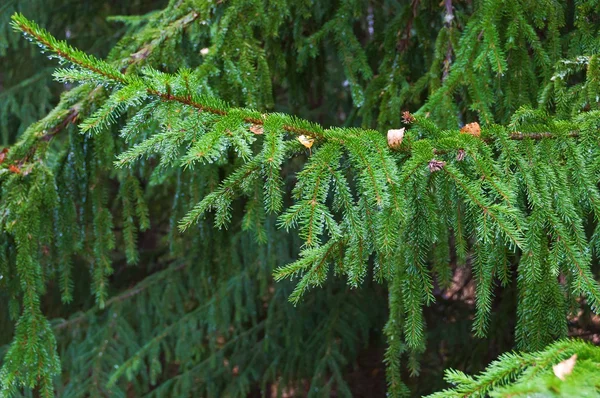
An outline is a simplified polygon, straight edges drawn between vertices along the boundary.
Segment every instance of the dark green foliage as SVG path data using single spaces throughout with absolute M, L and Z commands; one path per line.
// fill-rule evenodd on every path
M 505 315 L 514 321 L 514 344 L 523 351 L 540 350 L 569 333 L 569 318 L 588 319 L 600 307 L 600 288 L 596 280 L 600 230 L 598 118 L 598 13 L 593 2 L 509 1 L 380 3 L 351 0 L 338 2 L 250 1 L 211 2 L 184 0 L 140 17 L 114 17 L 127 31 L 104 60 L 59 40 L 20 13 L 13 16 L 13 26 L 63 65 L 53 73 L 56 80 L 71 86 L 51 112 L 25 130 L 3 156 L 0 168 L 0 286 L 15 333 L 2 361 L 0 394 L 11 396 L 37 389 L 42 395 L 79 396 L 243 396 L 258 392 L 267 395 L 293 389 L 312 396 L 352 395 L 345 373 L 373 332 L 382 327 L 389 346 L 384 356 L 389 393 L 396 397 L 410 394 L 400 361 L 404 357 L 410 374 L 418 377 L 436 326 L 427 321 L 429 307 L 447 299 L 456 275 L 468 268 L 474 280 L 471 331 L 462 331 L 463 338 L 486 338 Z M 459 385 L 435 396 L 475 395 L 517 380 L 507 391 L 554 385 L 546 370 L 572 352 L 579 352 L 586 372 L 598 363 L 596 350 L 576 341 L 553 344 L 538 354 L 506 354 L 478 379 L 448 371 L 448 381 Z M 407 127 L 401 145 L 389 146 L 382 130 Z M 463 124 L 479 120 L 482 134 L 458 130 Z M 532 381 L 516 377 L 534 372 L 547 372 Z M 388 317 L 384 327 L 384 295 L 387 287 Z
M 50 111 L 56 104 L 56 99 L 62 88 L 59 84 L 53 82 L 52 75 L 55 66 L 53 62 L 48 60 L 48 55 L 40 51 L 12 33 L 10 16 L 16 12 L 22 12 L 28 15 L 36 15 L 36 20 L 62 38 L 68 38 L 71 42 L 96 54 L 104 56 L 116 42 L 118 37 L 126 31 L 122 25 L 111 23 L 105 19 L 109 16 L 144 12 L 150 9 L 163 6 L 166 1 L 143 1 L 139 0 L 125 1 L 59 0 L 4 0 L 0 6 L 0 116 L 0 145 L 5 146 L 15 141 L 17 134 L 22 132 L 30 125 Z

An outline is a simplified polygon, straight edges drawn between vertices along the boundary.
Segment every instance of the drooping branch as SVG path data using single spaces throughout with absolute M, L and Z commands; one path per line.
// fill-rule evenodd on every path
M 126 290 L 120 294 L 107 300 L 104 307 L 107 308 L 113 304 L 127 300 L 138 295 L 159 282 L 164 282 L 164 280 L 170 277 L 175 273 L 186 268 L 187 264 L 183 263 L 176 266 L 169 267 L 162 271 L 157 272 L 130 289 Z M 97 307 L 93 307 L 89 310 L 81 313 L 73 318 L 56 323 L 52 328 L 56 331 L 65 329 L 84 321 L 90 317 L 92 313 L 98 310 Z
M 35 40 L 47 50 L 52 52 L 61 58 L 69 62 L 93 73 L 115 84 L 125 86 L 135 83 L 139 83 L 140 79 L 135 76 L 125 75 L 108 63 L 69 46 L 66 42 L 57 40 L 46 31 L 20 14 L 14 14 L 13 19 L 13 26 Z M 169 91 L 163 91 L 146 85 L 146 90 L 148 95 L 159 98 L 165 101 L 174 101 L 195 108 L 200 111 L 222 116 L 227 116 L 232 108 L 226 105 L 221 109 L 205 103 L 188 93 L 184 95 L 176 95 Z M 314 127 L 301 127 L 297 125 L 286 124 L 282 125 L 282 129 L 298 136 L 302 136 L 319 141 L 331 140 L 324 134 L 327 130 L 316 124 L 305 120 L 297 119 L 300 123 Z M 550 132 L 531 133 L 515 132 L 511 133 L 509 138 L 513 140 L 520 140 L 529 139 L 538 140 L 556 137 Z M 245 117 L 244 121 L 254 126 L 264 126 L 266 115 L 262 118 L 256 117 Z M 569 137 L 576 137 L 580 134 L 576 131 L 569 133 Z M 407 147 L 405 146 L 395 149 L 401 151 L 407 151 Z M 449 2 L 448 5 L 451 13 L 452 6 Z M 485 141 L 489 141 L 492 139 L 486 136 Z M 356 129 L 359 133 L 362 129 Z

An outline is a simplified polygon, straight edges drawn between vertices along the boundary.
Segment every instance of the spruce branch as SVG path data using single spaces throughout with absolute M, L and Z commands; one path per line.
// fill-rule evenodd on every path
M 22 14 L 17 13 L 12 16 L 12 23 L 15 30 L 22 31 L 26 38 L 30 41 L 35 40 L 44 52 L 48 51 L 57 55 L 61 59 L 82 66 L 91 71 L 112 81 L 123 84 L 127 84 L 129 80 L 125 75 L 109 64 L 93 56 L 73 48 L 64 41 L 60 41 L 55 38 L 48 32 L 32 21 L 25 18 Z
M 138 78 L 124 74 L 106 62 L 98 59 L 72 47 L 63 41 L 59 41 L 34 22 L 27 19 L 21 14 L 16 14 L 12 17 L 14 29 L 22 31 L 29 38 L 38 42 L 45 51 L 49 51 L 55 54 L 61 59 L 69 62 L 93 73 L 115 84 L 124 86 L 141 83 Z M 225 116 L 234 109 L 223 102 L 217 102 L 218 106 L 214 106 L 210 104 L 215 99 L 194 95 L 190 92 L 184 95 L 175 94 L 167 90 L 162 90 L 146 85 L 146 91 L 149 95 L 157 97 L 165 101 L 173 101 L 190 106 L 200 111 L 214 114 L 220 116 Z M 283 130 L 299 136 L 312 137 L 319 141 L 332 139 L 328 137 L 331 129 L 325 129 L 317 124 L 304 120 L 291 117 L 290 122 L 282 125 Z M 511 132 L 510 139 L 517 140 L 531 139 L 536 140 L 554 138 L 556 135 L 548 132 L 534 133 Z M 244 121 L 250 125 L 263 126 L 267 115 L 260 117 L 244 117 Z M 347 133 L 354 135 L 362 135 L 370 130 L 356 129 L 352 132 Z M 580 133 L 575 131 L 568 134 L 572 137 L 577 137 Z M 173 77 L 175 76 L 164 74 L 167 76 Z M 338 142 L 344 143 L 343 139 Z M 403 150 L 407 150 L 406 145 Z
M 551 387 L 556 379 L 552 368 L 563 360 L 570 357 L 575 353 L 586 362 L 593 368 L 598 366 L 598 349 L 586 342 L 575 340 L 561 340 L 550 345 L 541 351 L 529 353 L 505 353 L 492 363 L 480 374 L 474 377 L 455 370 L 447 370 L 445 376 L 446 380 L 456 386 L 427 396 L 429 398 L 471 397 L 528 395 L 532 393 L 544 391 L 546 386 L 551 388 L 556 393 L 560 393 L 561 388 L 566 394 L 570 387 L 570 383 L 582 382 L 580 378 L 571 378 L 568 383 L 562 383 L 555 387 Z M 575 390 L 583 391 L 587 386 L 580 385 Z M 592 383 L 590 391 L 596 390 Z M 521 386 L 525 387 L 525 391 L 520 391 Z M 581 376 L 585 377 L 585 371 Z

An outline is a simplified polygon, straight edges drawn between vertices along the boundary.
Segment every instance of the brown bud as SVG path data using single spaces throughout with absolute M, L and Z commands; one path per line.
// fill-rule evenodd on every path
M 432 159 L 428 164 L 429 169 L 431 173 L 441 170 L 446 164 L 446 162 L 442 161 L 437 161 L 439 160 Z
M 314 142 L 314 138 L 309 137 L 304 135 L 299 135 L 301 136 L 297 137 L 298 141 L 304 146 L 309 149 L 311 148 Z
M 392 129 L 388 130 L 387 135 L 388 146 L 393 149 L 394 149 L 398 148 L 401 144 L 404 136 L 405 131 L 405 127 L 400 129 Z
M 262 135 L 264 132 L 263 126 L 252 124 L 249 129 L 252 133 L 256 135 Z
M 7 155 L 9 149 L 7 148 L 9 147 L 4 147 L 0 153 L 0 163 L 1 165 L 4 161 Z
M 476 137 L 480 137 L 481 131 L 479 123 L 475 122 L 472 123 L 467 124 L 462 128 L 461 128 L 460 132 L 463 133 L 472 135 Z
M 406 124 L 411 124 L 415 122 L 415 119 L 413 115 L 408 111 L 404 111 L 402 114 L 403 122 Z
M 459 161 L 463 161 L 466 155 L 466 153 L 463 149 L 459 149 L 458 154 L 457 152 L 456 160 Z

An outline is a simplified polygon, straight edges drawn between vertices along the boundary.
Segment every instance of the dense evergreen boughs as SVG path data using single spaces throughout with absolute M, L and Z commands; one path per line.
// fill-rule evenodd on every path
M 111 23 L 106 17 L 132 13 L 137 14 L 166 5 L 164 0 L 150 1 L 146 0 L 118 1 L 68 0 L 4 0 L 0 6 L 0 116 L 0 145 L 5 146 L 14 142 L 18 134 L 24 131 L 28 126 L 48 113 L 56 104 L 56 100 L 62 88 L 60 84 L 53 82 L 52 75 L 55 66 L 39 48 L 30 46 L 17 35 L 13 34 L 11 26 L 11 15 L 18 12 L 36 16 L 36 21 L 42 24 L 61 38 L 65 38 L 95 54 L 105 55 L 121 35 L 126 32 L 122 25 Z
M 126 33 L 105 60 L 73 48 L 19 13 L 12 16 L 13 26 L 63 66 L 54 72 L 55 79 L 72 87 L 49 114 L 25 130 L 0 158 L 0 273 L 5 325 L 14 325 L 15 334 L 2 359 L 0 395 L 12 396 L 34 390 L 45 396 L 234 396 L 264 394 L 352 395 L 344 372 L 385 316 L 381 290 L 388 289 L 385 362 L 389 393 L 395 397 L 410 394 L 403 368 L 418 376 L 427 348 L 426 310 L 455 285 L 454 275 L 468 267 L 475 283 L 472 338 L 488 336 L 497 318 L 495 296 L 503 291 L 516 292 L 516 303 L 506 310 L 513 315 L 516 348 L 539 353 L 505 354 L 477 379 L 449 370 L 446 379 L 457 386 L 433 396 L 471 396 L 551 390 L 566 394 L 575 386 L 551 379 L 550 368 L 575 353 L 579 355 L 571 381 L 582 379 L 599 363 L 597 349 L 577 341 L 552 342 L 569 334 L 569 322 L 589 318 L 600 309 L 600 287 L 596 281 L 600 231 L 599 77 L 598 4 L 592 1 L 561 2 L 520 0 L 377 2 L 350 0 L 327 2 L 233 0 L 228 2 L 172 1 L 164 9 L 138 17 L 113 18 L 126 26 Z M 383 130 L 406 127 L 401 144 L 389 146 Z M 597 384 L 588 380 L 585 387 L 597 393 Z

